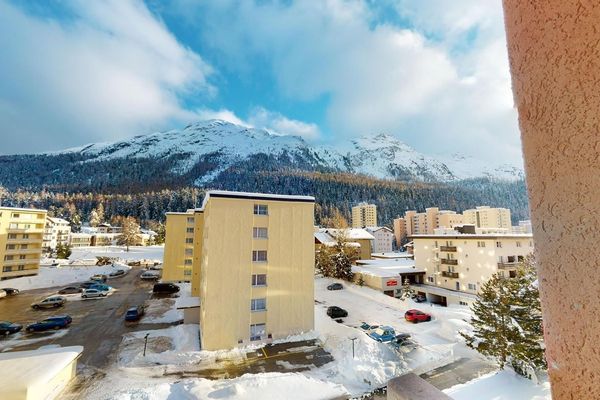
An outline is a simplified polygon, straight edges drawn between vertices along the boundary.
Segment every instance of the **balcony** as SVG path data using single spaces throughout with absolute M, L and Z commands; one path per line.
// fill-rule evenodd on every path
M 41 254 L 42 250 L 41 248 L 35 248 L 31 247 L 33 248 L 21 249 L 7 249 L 5 252 L 6 255 L 17 255 L 36 254 Z
M 443 259 L 445 258 L 441 259 L 441 264 L 450 265 L 458 265 L 458 260 L 454 259 Z
M 459 278 L 459 274 L 458 272 L 442 271 L 441 270 L 441 275 L 444 277 L 448 278 L 457 279 Z
M 440 246 L 440 251 L 445 252 L 455 252 L 457 251 L 457 247 L 455 246 Z
M 516 269 L 520 264 L 521 263 L 516 261 L 514 262 L 501 262 L 497 263 L 497 265 L 498 269 L 503 270 L 512 269 Z

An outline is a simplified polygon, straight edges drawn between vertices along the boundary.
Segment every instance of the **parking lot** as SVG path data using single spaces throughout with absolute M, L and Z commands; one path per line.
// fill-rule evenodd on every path
M 138 279 L 142 269 L 138 267 L 131 270 L 127 275 L 109 280 L 108 284 L 116 289 L 112 294 L 105 298 L 82 300 L 78 294 L 64 296 L 69 299 L 63 308 L 43 310 L 34 310 L 29 306 L 35 301 L 57 292 L 62 287 L 25 291 L 16 296 L 11 296 L 0 300 L 0 319 L 22 324 L 24 327 L 22 332 L 0 339 L 0 351 L 23 350 L 34 349 L 41 346 L 54 345 L 66 346 L 73 345 L 84 345 L 84 351 L 79 361 L 80 366 L 101 370 L 112 362 L 124 333 L 146 329 L 157 329 L 171 324 L 126 324 L 123 319 L 127 308 L 144 303 L 151 295 L 152 283 Z M 27 324 L 38 321 L 50 316 L 69 314 L 74 320 L 67 330 L 32 333 L 25 333 L 24 329 Z M 4 281 L 1 285 L 9 287 L 11 281 Z

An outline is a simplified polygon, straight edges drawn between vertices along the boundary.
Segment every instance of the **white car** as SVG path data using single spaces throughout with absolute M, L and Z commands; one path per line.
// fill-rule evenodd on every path
M 109 292 L 95 289 L 87 289 L 85 290 L 84 290 L 81 296 L 83 298 L 87 298 L 106 297 L 108 293 Z
M 144 271 L 140 276 L 141 279 L 146 280 L 158 280 L 160 277 L 160 272 L 158 271 Z

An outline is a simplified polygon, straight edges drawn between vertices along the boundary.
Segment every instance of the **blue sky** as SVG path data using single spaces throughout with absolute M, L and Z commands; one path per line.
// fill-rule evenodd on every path
M 112 141 L 139 134 L 181 127 L 195 119 L 220 118 L 245 125 L 304 137 L 309 141 L 331 143 L 361 135 L 389 132 L 422 152 L 433 154 L 459 153 L 520 163 L 520 148 L 516 112 L 513 107 L 500 1 L 461 0 L 387 0 L 261 1 L 125 0 L 87 1 L 83 0 L 27 1 L 0 0 L 0 126 L 4 144 L 1 154 L 55 150 L 98 141 Z

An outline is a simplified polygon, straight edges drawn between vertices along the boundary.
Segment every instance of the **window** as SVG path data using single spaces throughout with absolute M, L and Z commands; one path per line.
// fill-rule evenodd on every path
M 186 244 L 193 244 L 193 238 L 186 238 Z
M 184 276 L 190 276 L 192 274 L 192 270 L 188 269 L 185 269 L 184 272 Z
M 18 265 L 18 269 L 19 271 L 23 271 L 25 268 L 25 266 L 23 265 Z
M 192 265 L 192 259 L 185 259 L 185 265 Z
M 428 276 L 427 279 L 429 283 L 434 283 L 434 278 L 432 276 Z
M 267 228 L 261 227 L 254 227 L 253 230 L 253 238 L 266 239 L 268 238 L 268 232 Z
M 460 283 L 458 282 L 456 282 L 456 290 L 460 290 Z
M 263 204 L 255 204 L 254 207 L 254 214 L 257 215 L 268 215 L 268 206 Z
M 9 234 L 8 237 L 8 239 L 17 239 L 17 235 L 15 234 Z
M 17 213 L 13 213 L 12 216 L 12 218 L 19 218 L 20 216 L 21 215 Z
M 266 274 L 253 274 L 252 277 L 252 286 L 266 286 L 267 284 L 267 278 Z
M 459 305 L 468 306 L 468 303 L 463 301 L 459 301 Z
M 12 250 L 16 248 L 14 244 L 9 244 L 6 246 L 6 250 Z
M 10 266 L 6 266 L 4 267 L 3 268 L 3 272 L 10 272 L 12 271 L 12 267 Z
M 468 285 L 468 289 L 471 290 L 476 291 L 477 289 L 476 284 L 473 284 L 469 283 Z
M 11 229 L 18 229 L 18 224 L 16 223 L 11 223 L 9 227 Z
M 498 248 L 502 248 L 502 242 L 498 241 L 496 243 L 496 247 Z
M 14 259 L 14 256 L 10 255 L 6 255 L 4 258 L 5 261 L 9 261 Z
M 28 245 L 26 244 L 24 244 L 19 248 L 24 249 L 28 249 Z
M 255 262 L 267 262 L 267 251 L 263 250 L 254 250 L 252 253 L 252 261 Z
M 251 311 L 266 311 L 266 298 L 262 298 L 258 299 L 252 299 L 251 302 Z
M 478 241 L 477 243 L 477 247 L 481 248 L 485 248 L 485 242 L 483 241 Z
M 194 217 L 187 217 L 187 223 L 194 223 Z
M 185 255 L 188 256 L 192 256 L 193 254 L 193 249 L 185 249 Z
M 266 332 L 266 324 L 262 323 L 263 324 L 254 324 L 250 325 L 250 339 L 251 341 L 260 340 L 262 336 L 264 336 Z
M 194 233 L 194 228 L 192 227 L 188 227 L 190 228 L 186 228 L 186 232 L 189 233 Z
M 24 234 L 22 235 L 23 239 L 29 239 L 29 234 Z M 15 236 L 16 238 L 16 235 Z
M 21 260 L 26 259 L 26 256 L 24 255 L 20 255 L 19 258 Z
M 453 242 L 451 241 L 446 241 L 446 246 L 453 246 Z

